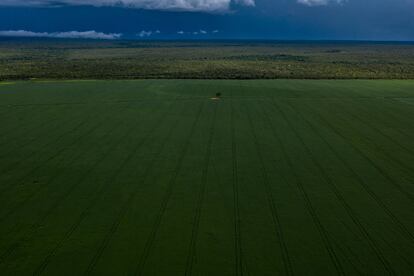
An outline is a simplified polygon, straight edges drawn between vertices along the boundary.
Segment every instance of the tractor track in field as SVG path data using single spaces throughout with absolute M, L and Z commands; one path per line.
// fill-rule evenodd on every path
M 53 117 L 54 120 L 46 120 L 41 124 L 39 125 L 42 127 L 46 125 L 50 122 L 54 122 L 58 121 L 58 118 Z M 6 132 L 10 132 L 10 131 L 14 132 L 14 130 L 22 128 L 21 127 L 21 125 L 19 125 L 17 126 L 11 130 L 6 130 Z M 36 119 L 38 119 L 38 117 L 44 116 L 45 114 L 41 112 L 38 112 L 37 115 Z M 40 126 L 35 126 L 29 130 L 30 132 L 35 129 L 38 129 L 39 127 Z M 28 113 L 27 109 L 22 109 L 22 113 L 26 114 Z M 49 109 L 46 111 L 49 113 L 53 112 L 53 110 Z M 19 115 L 14 114 L 12 115 L 8 116 L 11 117 L 15 117 Z M 1 143 L 0 146 L 1 147 L 7 143 Z M 61 122 L 60 121 L 60 125 L 66 125 Z M 27 132 L 29 131 L 24 131 L 25 134 L 29 133 Z M 37 107 L 35 106 L 29 106 L 32 107 Z M 8 111 L 4 112 L 7 113 L 7 112 Z
M 26 135 L 30 135 L 36 130 L 37 130 L 41 133 L 42 129 L 45 127 L 55 129 L 56 125 L 57 126 L 67 127 L 67 123 L 74 121 L 74 117 L 76 120 L 76 116 L 82 115 L 81 113 L 77 114 L 73 117 L 71 117 L 67 120 L 62 121 L 58 118 L 54 117 L 49 120 L 42 120 L 41 124 L 36 125 L 32 125 L 29 121 L 25 123 L 30 124 L 30 128 L 20 131 Z M 9 140 L 13 140 L 12 142 L 2 141 L 4 142 L 0 143 L 0 147 L 2 147 L 8 144 L 14 143 L 16 141 L 10 137 L 7 137 L 6 140 L 11 141 Z M 18 125 L 11 129 L 7 130 L 4 131 L 7 132 L 12 132 L 15 134 L 14 132 L 19 129 L 22 129 L 22 125 Z M 24 142 L 24 145 L 27 146 L 29 142 L 30 143 L 36 141 L 37 137 L 33 138 L 28 141 Z M 1 153 L 1 156 L 6 155 L 11 153 L 14 149 L 11 149 L 13 150 L 3 153 Z M 23 137 L 23 136 L 20 132 L 17 136 L 17 138 L 19 138 Z M 49 110 L 47 112 L 52 114 L 49 115 L 54 116 L 53 115 L 53 110 Z M 42 114 L 43 117 L 48 115 L 48 114 Z M 35 118 L 35 120 L 39 120 L 42 118 Z M 24 141 L 24 139 L 20 139 L 19 142 Z M 69 110 L 68 113 L 70 113 Z M 29 118 L 32 119 L 34 118 Z
M 368 101 L 371 105 L 369 106 L 374 110 L 372 110 L 377 116 L 377 113 L 382 113 L 380 114 L 388 118 L 386 119 L 392 118 L 392 120 L 397 122 L 402 120 L 400 119 L 402 118 L 397 118 L 394 113 L 389 111 L 389 109 L 385 108 L 381 109 L 378 107 L 378 103 L 372 103 L 372 101 Z M 360 105 L 362 104 L 352 99 L 348 99 L 345 101 L 344 99 L 343 103 L 347 105 L 349 105 L 344 107 L 352 106 L 352 108 L 357 108 L 361 111 L 365 113 L 370 115 L 370 112 L 366 110 L 367 109 Z M 400 129 L 389 123 L 387 123 L 388 127 L 401 134 L 400 135 L 405 137 L 408 139 L 413 139 L 413 136 L 408 134 L 404 131 Z M 389 105 L 389 101 L 382 101 L 379 103 L 387 105 Z M 392 98 L 385 98 L 385 100 L 390 99 Z M 384 100 L 384 97 L 383 99 L 380 100 Z
M 243 276 L 243 259 L 242 261 L 243 252 L 241 244 L 241 239 L 240 226 L 241 222 L 239 206 L 239 188 L 237 155 L 236 134 L 234 112 L 234 106 L 233 102 L 234 100 L 232 97 L 231 102 L 231 136 L 232 144 L 231 142 L 232 156 L 232 177 L 234 208 L 234 217 L 235 249 L 235 270 L 236 276 Z
M 21 116 L 35 112 L 35 109 L 31 109 L 27 110 L 28 109 L 23 109 L 19 111 L 10 112 L 8 109 L 7 112 L 3 112 L 6 114 L 10 113 L 12 115 L 6 116 L 8 117 L 2 116 L 5 114 L 1 114 L 0 117 L 2 122 L 6 122 L 12 120 L 16 118 L 20 118 Z M 11 133 L 15 134 L 16 129 L 17 130 L 22 129 L 22 125 L 18 124 L 18 125 L 14 124 L 9 127 L 5 129 L 3 125 L 2 131 L 5 133 Z M 37 120 L 41 119 L 42 113 L 43 112 L 36 112 L 36 116 L 31 116 L 30 119 L 33 119 Z M 7 140 L 11 139 L 9 137 L 3 136 L 2 139 Z M 31 124 L 32 128 L 30 130 L 38 128 L 38 126 L 33 127 Z M 3 141 L 1 144 L 0 142 L 0 147 L 4 145 L 5 144 Z M 51 109 L 48 109 L 47 113 L 50 113 Z M 56 119 L 53 121 L 57 120 L 57 118 L 53 118 Z M 24 132 L 26 131 L 21 131 Z
M 376 145 L 374 141 L 370 138 L 365 136 L 365 140 L 369 143 L 367 144 L 373 147 L 375 152 L 380 152 L 384 156 L 390 161 L 399 166 L 401 170 L 402 169 L 409 173 L 411 175 L 414 169 L 413 167 L 409 167 L 408 165 L 394 157 L 380 146 Z M 405 147 L 401 145 L 392 139 L 388 139 L 388 140 L 397 145 L 412 156 L 414 156 L 414 152 L 413 152 L 407 148 L 402 148 Z M 383 135 L 383 134 L 372 127 L 373 129 L 381 135 L 387 138 L 387 136 Z M 365 124 L 366 126 L 371 127 L 369 124 Z M 354 116 L 355 119 L 358 120 L 358 117 Z
M 43 187 L 44 188 L 49 185 L 59 176 L 61 172 L 59 171 L 58 171 L 50 178 L 45 182 L 43 186 L 36 189 L 31 193 L 22 201 L 16 206 L 12 208 L 11 209 L 8 213 L 0 218 L 0 223 L 4 222 L 7 218 L 13 214 L 21 208 L 31 199 L 41 192 Z M 92 128 L 86 133 L 74 141 L 75 144 L 90 133 L 97 129 L 106 121 L 104 119 L 101 123 Z M 77 159 L 85 153 L 86 152 L 81 152 L 77 155 L 72 157 L 69 163 L 69 165 L 74 163 Z M 115 131 L 119 125 L 118 126 L 111 129 L 106 132 L 102 137 L 106 137 Z
M 106 181 L 107 186 L 105 184 L 101 186 L 89 203 L 69 230 L 56 245 L 39 266 L 35 270 L 33 274 L 38 275 L 42 274 L 49 264 L 52 259 L 58 251 L 63 245 L 78 228 L 83 221 L 88 215 L 89 210 L 99 201 L 99 197 L 104 194 L 106 190 L 109 186 L 108 184 L 116 180 L 119 174 L 124 168 L 136 153 L 141 146 L 150 138 L 153 133 L 159 126 L 156 122 L 153 127 L 148 132 L 136 145 L 133 150 L 131 150 L 124 160 L 120 164 L 113 175 L 110 178 L 110 180 Z M 127 132 L 121 139 L 125 138 L 129 136 L 134 132 L 134 128 L 130 128 Z M 160 121 L 162 121 L 166 115 L 165 113 L 161 118 Z M 118 146 L 114 143 L 114 147 Z
M 84 274 L 89 275 L 92 273 L 103 254 L 109 243 L 112 239 L 123 219 L 128 210 L 128 208 L 131 204 L 135 198 L 138 192 L 138 189 L 135 189 L 129 196 L 127 200 L 118 213 L 115 220 L 110 229 L 105 236 L 98 248 L 97 252 L 93 257 L 86 270 Z M 150 162 L 143 173 L 141 182 L 145 183 L 153 167 L 155 162 L 159 157 L 164 149 L 176 126 L 179 122 L 179 118 L 172 124 L 165 138 L 156 152 L 153 154 Z
M 406 105 L 406 104 L 412 106 L 410 105 L 414 105 L 414 97 L 408 97 L 404 98 L 400 97 L 389 97 L 385 99 L 389 101 L 386 101 L 391 104 L 389 105 L 395 106 L 395 104 L 398 104 L 399 107 L 401 104 Z M 391 117 L 396 118 L 394 114 L 389 112 L 387 112 Z M 411 102 L 407 101 L 407 99 L 412 99 L 413 101 Z M 398 119 L 397 120 L 398 122 Z
M 359 260 L 358 254 L 356 253 L 350 248 L 343 244 L 336 242 L 335 244 L 337 248 L 337 250 L 341 252 L 344 258 L 344 259 L 347 263 L 348 264 L 353 267 L 354 271 L 352 275 L 366 276 L 361 270 L 361 268 L 356 265 L 359 264 L 363 263 Z M 349 229 L 349 227 L 341 221 L 342 224 Z
M 79 181 L 75 182 L 75 184 L 70 187 L 66 193 L 57 199 L 47 211 L 43 217 L 35 224 L 32 227 L 33 230 L 29 233 L 31 234 L 43 224 L 51 214 L 54 210 L 58 208 L 62 201 L 66 199 L 83 181 L 105 157 L 109 154 L 110 150 L 108 150 L 95 164 L 80 177 Z M 12 254 L 14 250 L 28 238 L 29 237 L 23 237 L 23 238 L 12 245 L 4 254 L 0 256 L 0 264 L 8 257 Z M 33 197 L 32 195 L 28 200 Z M 113 128 L 114 131 L 117 128 Z
M 413 136 L 409 135 L 400 129 L 399 128 L 395 128 L 395 126 L 388 123 L 387 122 L 388 127 L 389 127 L 394 131 L 395 131 L 405 138 L 410 140 L 413 139 Z M 357 108 L 364 113 L 367 114 L 372 117 L 372 116 L 369 111 L 365 110 L 367 109 L 363 107 L 357 105 L 352 102 L 352 106 L 353 108 Z M 393 117 L 394 119 L 394 120 L 398 121 L 394 116 L 390 116 L 390 114 L 386 108 L 385 110 L 381 110 L 381 112 L 385 114 L 386 112 L 388 117 Z M 377 106 L 375 105 L 374 105 L 375 107 Z M 349 103 L 348 104 L 349 106 Z
M 282 141 L 270 120 L 268 113 L 264 110 L 264 115 L 272 131 L 274 136 L 277 140 L 283 152 L 283 154 L 296 180 L 295 183 L 297 186 L 304 201 L 306 208 L 314 223 L 322 239 L 323 244 L 338 275 L 346 275 L 339 259 L 334 250 L 331 239 L 327 231 L 320 220 L 314 208 L 311 200 L 294 168 L 294 165 L 291 160 L 284 146 Z M 272 99 L 272 105 L 275 110 L 282 115 L 283 114 L 275 104 L 274 99 Z M 284 117 L 285 122 L 289 125 L 289 124 Z
M 38 125 L 36 125 L 28 129 L 23 129 L 22 128 L 21 124 L 11 130 L 5 130 L 5 132 L 14 132 L 18 129 L 22 129 L 22 132 L 15 136 L 22 138 L 24 133 L 25 136 L 29 135 L 30 136 L 36 130 L 42 129 L 45 127 L 49 127 L 47 128 L 53 127 L 57 125 L 62 125 L 62 126 L 66 125 L 66 123 L 71 121 L 72 118 L 64 122 L 60 122 L 57 124 L 58 119 L 57 118 L 51 121 L 46 121 L 46 120 L 42 122 Z M 0 144 L 0 148 L 7 146 L 12 143 L 16 143 L 14 137 L 6 137 L 5 140 L 9 140 L 1 143 Z M 24 142 L 24 145 L 27 145 L 37 140 L 37 136 L 33 138 L 28 141 Z M 14 149 L 10 150 L 5 153 L 1 153 L 1 156 L 5 156 L 13 152 Z M 19 139 L 24 141 L 24 137 L 23 139 Z
M 45 214 L 37 223 L 32 226 L 32 231 L 30 234 L 38 228 L 41 224 L 45 222 L 51 213 L 59 206 L 61 202 L 69 196 L 86 178 L 95 168 L 97 166 L 106 158 L 116 144 L 108 150 L 90 167 L 90 169 L 85 172 L 75 184 L 71 186 L 65 194 L 55 201 Z M 3 255 L 0 256 L 0 263 L 2 263 L 18 246 L 20 244 L 28 237 L 24 237 L 10 247 L 6 251 Z M 110 134 L 118 128 L 116 127 L 109 130 L 106 134 Z M 2 221 L 6 218 L 2 218 L 1 221 Z M 123 136 L 120 140 L 122 140 Z M 76 161 L 75 159 L 72 161 Z M 15 210 L 12 211 L 15 212 Z
M 410 193 L 406 191 L 405 190 L 401 185 L 394 181 L 392 177 L 384 170 L 378 165 L 370 158 L 357 146 L 352 143 L 339 131 L 327 120 L 321 115 L 318 113 L 314 112 L 312 113 L 317 114 L 318 118 L 330 129 L 344 140 L 349 145 L 367 162 L 374 168 L 393 186 L 403 195 L 408 199 L 413 202 L 414 202 L 414 196 Z M 309 109 L 314 111 L 315 110 L 308 106 Z
M 398 118 L 394 113 L 389 111 L 387 108 L 379 110 L 376 108 L 377 111 L 382 113 L 388 117 L 392 118 L 395 122 L 401 121 L 401 118 Z M 406 132 L 398 128 L 395 128 L 395 126 L 393 126 L 393 129 L 397 130 L 399 132 L 404 136 L 410 139 L 413 139 L 414 136 L 406 133 Z M 411 124 L 410 123 L 409 127 L 413 127 L 414 125 L 414 124 Z M 392 99 L 391 98 L 391 103 L 394 103 L 392 101 Z M 401 103 L 402 102 L 399 102 L 399 106 Z M 412 121 L 410 122 L 412 123 Z
M 105 118 L 101 121 L 101 122 L 96 125 L 83 134 L 78 137 L 73 141 L 67 147 L 63 149 L 61 153 L 65 152 L 68 149 L 73 145 L 80 141 L 89 134 L 100 127 L 105 123 L 106 123 Z M 40 189 L 36 189 L 34 193 L 30 194 L 30 196 L 25 199 L 20 205 L 25 205 L 23 204 L 42 190 Z M 9 213 L 0 218 L 0 223 L 2 222 L 9 216 L 16 211 L 16 208 L 12 208 Z M 45 186 L 49 185 L 55 178 L 59 176 L 59 172 L 55 173 L 51 178 L 49 178 L 45 184 Z M 30 176 L 31 175 L 26 175 L 27 176 L 19 181 L 19 182 L 23 183 L 26 178 Z M 106 136 L 112 132 L 110 131 L 115 131 L 112 129 L 105 133 L 104 136 Z M 75 161 L 76 161 L 76 157 L 75 159 L 73 159 L 68 163 L 70 164 Z M 63 161 L 61 160 L 60 159 L 59 164 Z
M 62 197 L 59 198 L 59 200 L 64 200 L 79 184 L 83 182 L 84 178 L 91 172 L 92 172 L 96 165 L 100 163 L 109 152 L 109 151 L 104 154 L 102 158 L 97 161 L 88 171 L 84 173 L 80 179 L 76 184 L 69 188 L 68 192 Z M 48 209 L 46 213 L 37 223 L 32 226 L 32 231 L 28 234 L 33 234 L 36 229 L 40 227 L 42 223 L 44 223 L 52 212 L 60 205 L 61 201 L 56 200 L 52 206 L 52 207 Z M 28 235 L 22 238 L 11 246 L 6 251 L 0 258 L 0 264 L 8 257 L 12 254 L 14 250 L 26 240 Z
M 66 131 L 57 136 L 56 138 L 40 147 L 37 151 L 41 151 L 41 150 L 49 147 L 63 138 L 69 134 L 74 132 L 81 128 L 83 126 L 87 124 L 89 119 L 90 119 L 91 115 L 90 114 L 88 118 L 84 120 L 83 120 L 73 128 L 72 128 L 68 131 Z M 59 151 L 58 149 L 55 153 L 44 160 L 39 164 L 35 166 L 27 173 L 16 182 L 21 182 L 35 171 L 41 167 L 48 162 L 52 160 L 58 156 L 63 152 L 69 147 L 73 145 L 75 143 L 71 143 L 68 145 L 64 146 Z M 9 171 L 17 166 L 25 160 L 26 159 L 22 159 L 22 160 L 17 161 L 7 167 L 7 169 L 3 170 L 0 174 L 3 174 Z M 4 193 L 5 190 L 0 191 Z M 41 137 L 37 137 L 38 140 Z M 73 120 L 73 118 L 70 119 Z
M 92 132 L 96 129 L 102 124 L 100 123 L 91 128 L 85 133 L 77 137 L 77 139 L 72 140 L 72 142 L 54 153 L 53 155 L 44 160 L 39 164 L 35 166 L 25 174 L 19 180 L 15 181 L 21 185 L 23 185 L 20 183 L 24 183 L 25 179 L 26 179 L 39 169 L 41 168 L 50 161 L 61 155 L 64 152 L 70 147 L 77 143 L 80 140 Z M 9 189 L 13 188 L 14 186 L 10 184 L 9 186 L 3 187 L 1 188 L 3 188 L 0 193 L 3 193 Z M 82 122 L 82 123 L 78 125 L 79 127 L 86 124 L 86 122 Z
M 371 124 L 370 124 L 363 120 L 358 116 L 344 110 L 344 112 L 348 114 L 362 124 L 372 129 L 376 132 L 396 145 L 411 155 L 414 156 L 414 151 L 408 148 L 397 141 L 388 135 L 384 133 L 379 129 Z M 368 137 L 365 137 L 365 140 L 368 140 L 370 145 L 374 145 L 376 151 L 380 151 L 381 152 L 396 163 L 401 166 L 405 168 L 409 171 L 413 171 L 413 168 L 408 167 L 402 162 L 398 160 L 393 157 L 379 146 L 375 145 L 373 140 Z
M 396 275 L 396 274 L 390 263 L 388 261 L 383 255 L 377 244 L 370 234 L 363 225 L 355 212 L 352 208 L 348 203 L 338 188 L 332 180 L 328 175 L 323 167 L 319 161 L 314 155 L 299 133 L 295 127 L 294 129 L 292 122 L 289 120 L 287 115 L 282 111 L 283 115 L 281 115 L 285 118 L 302 145 L 305 149 L 307 154 L 311 158 L 312 162 L 317 168 L 324 181 L 329 184 L 330 189 L 333 193 L 338 201 L 346 211 L 346 212 L 353 222 L 358 228 L 360 232 L 366 239 L 371 249 L 379 260 L 387 272 L 391 275 Z M 289 102 L 286 101 L 286 103 L 292 110 L 296 111 Z M 278 110 L 282 110 L 280 106 Z M 303 122 L 305 120 L 301 117 Z
M 25 174 L 18 180 L 15 182 L 21 183 L 39 169 L 52 160 L 59 156 L 69 148 L 74 145 L 79 141 L 89 134 L 91 133 L 102 125 L 106 121 L 102 121 L 86 131 L 86 132 L 74 139 L 67 145 L 66 145 L 59 150 L 57 151 L 51 156 L 44 160 L 39 164 L 33 167 L 30 171 Z M 54 140 L 54 142 L 58 141 L 59 140 L 69 133 L 76 131 L 78 129 L 84 125 L 87 124 L 87 120 L 84 120 L 74 128 L 69 131 L 64 133 Z M 2 187 L 1 193 L 4 193 L 8 188 L 12 188 L 14 186 L 10 185 L 7 187 Z M 24 161 L 22 159 L 14 164 L 17 165 L 22 162 Z M 42 148 L 46 147 L 50 144 L 43 146 Z
M 356 254 L 353 249 L 346 245 L 344 245 L 345 248 L 350 255 L 352 255 L 353 259 L 353 262 L 348 258 L 349 263 L 353 266 L 355 270 L 358 274 L 358 275 L 362 276 L 366 276 L 366 274 L 365 274 L 361 271 L 361 267 L 364 267 L 365 265 L 360 259 L 357 252 Z M 356 264 L 357 262 L 357 266 Z
M 200 190 L 198 196 L 197 204 L 194 217 L 189 249 L 188 257 L 186 262 L 185 275 L 193 275 L 193 269 L 194 261 L 196 253 L 196 248 L 199 228 L 201 212 L 204 203 L 205 191 L 207 183 L 207 178 L 209 170 L 212 144 L 214 136 L 214 133 L 216 122 L 218 103 L 215 103 L 214 106 L 213 116 L 209 130 L 209 134 L 206 149 L 204 164 L 202 174 L 201 185 Z
M 55 118 L 53 119 L 55 120 L 46 120 L 40 125 L 41 127 L 49 125 L 49 123 L 54 123 L 59 120 Z M 60 122 L 59 125 L 60 126 L 66 126 L 66 123 L 72 121 L 73 119 L 74 118 L 70 118 L 70 119 L 64 122 Z M 38 129 L 39 127 L 40 126 L 36 126 L 30 129 L 31 132 L 34 129 Z M 36 138 L 29 140 L 30 143 L 36 140 Z M 1 143 L 0 146 L 1 147 L 8 143 Z M 15 129 L 21 128 L 21 126 L 17 126 Z M 5 154 L 8 154 L 13 151 L 10 151 Z M 29 132 L 25 131 L 26 134 Z M 27 142 L 25 144 L 27 147 Z M 50 110 L 47 111 L 50 112 Z M 43 113 L 42 115 L 44 115 Z
M 0 218 L 0 223 L 2 222 L 14 213 L 32 198 L 37 194 L 41 192 L 41 188 L 37 189 L 27 197 L 20 203 L 15 207 L 10 210 L 10 212 L 6 213 L 7 214 Z M 105 118 L 102 122 L 95 127 L 91 129 L 86 133 L 77 139 L 76 139 L 75 143 L 80 140 L 94 130 L 100 127 L 105 121 L 106 124 Z M 60 172 L 58 172 L 55 174 L 50 178 L 48 180 L 42 188 L 46 187 L 48 185 L 54 181 L 59 175 Z M 116 127 L 109 130 L 105 133 L 103 137 L 105 137 L 110 135 L 118 128 Z M 73 157 L 69 164 L 71 164 L 76 161 L 78 157 L 85 153 L 84 151 L 77 156 Z M 89 170 L 85 173 L 89 173 L 90 170 Z M 0 256 L 0 260 L 2 259 Z
M 44 149 L 52 145 L 57 142 L 64 137 L 74 131 L 75 131 L 84 125 L 90 117 L 90 115 L 87 119 L 83 120 L 73 128 L 70 130 L 62 133 L 52 140 L 44 144 L 38 149 L 39 151 Z M 3 174 L 7 172 L 16 167 L 19 163 L 23 162 L 22 160 L 18 160 L 1 171 L 0 174 Z M 31 144 L 32 143 L 40 139 L 40 137 L 35 137 L 30 140 L 24 144 L 23 148 L 30 146 Z M 76 118 L 69 118 L 71 119 L 65 121 L 60 124 L 64 130 L 67 126 L 66 124 L 68 123 L 76 120 Z M 11 153 L 16 150 L 16 149 L 12 147 L 8 152 L 2 153 L 2 156 L 5 156 Z M 4 146 L 8 143 L 4 143 L 4 144 L 0 146 Z M 32 154 L 34 155 L 37 153 L 35 152 Z
M 327 145 L 330 150 L 335 156 L 348 170 L 353 175 L 355 180 L 359 183 L 364 190 L 371 198 L 388 216 L 395 224 L 404 235 L 414 244 L 414 236 L 406 227 L 378 196 L 363 180 L 360 176 L 349 164 L 341 155 L 326 139 L 316 128 L 309 120 L 300 115 L 302 118 L 320 138 Z M 342 139 L 344 138 L 338 136 Z
M 388 248 L 392 249 L 393 252 L 410 267 L 410 271 L 414 271 L 414 267 L 411 260 L 407 259 L 407 255 L 406 257 L 399 247 L 397 247 L 390 242 L 386 237 L 380 236 L 382 237 L 380 237 L 383 242 Z
M 160 226 L 166 210 L 175 185 L 185 156 L 188 150 L 189 143 L 194 133 L 197 124 L 204 106 L 205 102 L 203 101 L 200 105 L 195 118 L 191 126 L 188 137 L 185 139 L 185 143 L 181 152 L 172 176 L 167 186 L 166 191 L 161 203 L 160 209 L 156 217 L 148 238 L 145 243 L 144 250 L 138 262 L 135 270 L 134 275 L 142 275 L 144 269 L 148 258 L 151 251 L 153 247 L 158 230 Z
M 258 155 L 261 169 L 261 174 L 264 184 L 268 202 L 268 206 L 271 213 L 273 224 L 273 229 L 278 240 L 282 253 L 283 262 L 286 275 L 294 275 L 293 268 L 288 248 L 286 244 L 281 222 L 280 218 L 273 195 L 269 179 L 268 172 L 266 169 L 265 164 L 258 140 L 257 132 L 254 126 L 252 118 L 251 113 L 247 105 L 245 108 L 248 120 L 253 138 L 257 154 Z

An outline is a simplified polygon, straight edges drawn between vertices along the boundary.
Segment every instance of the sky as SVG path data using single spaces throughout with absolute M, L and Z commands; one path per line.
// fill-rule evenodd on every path
M 375 40 L 414 41 L 414 0 L 0 0 L 0 36 L 28 37 L 77 38 L 106 39 L 138 39 L 143 40 L 156 39 L 250 39 L 303 40 Z

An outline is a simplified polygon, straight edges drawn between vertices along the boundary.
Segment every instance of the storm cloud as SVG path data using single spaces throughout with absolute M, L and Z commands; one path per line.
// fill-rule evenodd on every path
M 136 8 L 156 10 L 166 10 L 189 11 L 207 11 L 205 12 L 224 11 L 229 10 L 232 4 L 248 6 L 255 6 L 255 0 L 1 0 L 0 5 L 7 6 L 27 6 L 50 7 L 62 6 L 69 5 L 80 6 L 84 5 L 100 7 L 101 6 L 113 6 L 129 8 Z

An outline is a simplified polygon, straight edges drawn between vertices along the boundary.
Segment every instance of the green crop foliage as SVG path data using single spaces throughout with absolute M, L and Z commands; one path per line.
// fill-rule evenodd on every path
M 414 81 L 332 80 L 157 80 L 108 81 L 43 81 L 11 82 L 0 85 L 0 275 L 7 275 L 290 275 L 411 275 L 414 262 Z

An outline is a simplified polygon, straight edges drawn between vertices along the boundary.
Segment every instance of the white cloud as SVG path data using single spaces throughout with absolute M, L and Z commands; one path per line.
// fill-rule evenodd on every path
M 322 6 L 327 5 L 333 3 L 340 4 L 344 2 L 346 0 L 297 0 L 298 3 L 303 4 L 309 6 Z
M 177 34 L 182 35 L 206 35 L 210 33 L 212 34 L 216 34 L 219 33 L 219 30 L 208 31 L 201 29 L 199 31 L 187 32 L 187 33 L 182 30 L 178 31 L 177 30 Z
M 28 37 L 51 38 L 67 38 L 90 39 L 107 39 L 111 40 L 120 38 L 123 34 L 115 33 L 105 33 L 93 31 L 87 31 L 81 32 L 77 31 L 61 32 L 55 32 L 51 33 L 45 32 L 35 32 L 23 30 L 9 30 L 5 31 L 0 31 L 0 36 L 17 37 Z
M 0 0 L 0 5 L 7 6 L 51 6 L 74 5 L 106 6 L 117 6 L 131 8 L 156 9 L 157 10 L 173 10 L 196 11 L 205 11 L 209 12 L 220 11 L 225 11 L 229 9 L 231 4 L 235 4 L 247 6 L 255 6 L 255 0 Z
M 149 37 L 153 35 L 157 35 L 162 33 L 161 32 L 160 30 L 150 31 L 152 30 L 145 31 L 147 30 L 143 30 L 136 35 L 142 38 Z
M 153 33 L 152 31 L 148 31 L 142 30 L 139 34 L 138 32 L 138 36 L 142 38 L 151 36 Z

